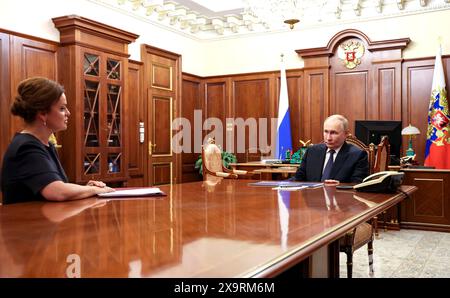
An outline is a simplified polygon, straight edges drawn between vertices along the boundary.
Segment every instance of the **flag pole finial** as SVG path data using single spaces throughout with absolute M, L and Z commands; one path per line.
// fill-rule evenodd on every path
M 282 52 L 280 55 L 281 62 L 283 62 L 284 56 L 284 55 Z

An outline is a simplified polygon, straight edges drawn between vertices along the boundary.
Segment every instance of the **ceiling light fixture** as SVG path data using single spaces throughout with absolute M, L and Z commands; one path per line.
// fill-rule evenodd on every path
M 282 23 L 288 24 L 290 29 L 293 29 L 296 23 L 300 22 L 300 18 L 302 11 L 300 3 L 300 0 L 242 0 L 245 5 L 244 10 L 257 18 L 268 27 L 275 28 L 280 27 Z

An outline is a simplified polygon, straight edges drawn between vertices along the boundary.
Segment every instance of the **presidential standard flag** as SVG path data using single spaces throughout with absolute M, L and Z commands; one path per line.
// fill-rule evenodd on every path
M 292 151 L 292 143 L 291 132 L 290 119 L 289 104 L 287 84 L 286 73 L 283 61 L 281 63 L 280 86 L 280 93 L 278 110 L 277 131 L 276 139 L 275 158 L 284 159 L 283 155 L 288 149 Z
M 449 124 L 450 114 L 449 114 L 445 80 L 441 55 L 441 47 L 440 45 L 436 57 L 433 78 L 431 95 L 429 107 L 427 137 L 425 152 L 425 166 L 433 166 L 439 169 L 450 169 L 450 147 Z

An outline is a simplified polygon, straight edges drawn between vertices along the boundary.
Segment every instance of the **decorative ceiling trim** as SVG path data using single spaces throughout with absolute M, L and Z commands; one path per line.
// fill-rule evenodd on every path
M 161 0 L 87 0 L 95 3 L 152 24 L 164 29 L 200 41 L 218 40 L 258 35 L 272 33 L 288 32 L 290 28 L 282 23 L 279 28 L 270 28 L 269 24 L 264 23 L 252 15 L 244 7 L 240 12 L 236 8 L 237 13 L 220 15 L 220 13 L 214 12 L 216 16 L 208 17 L 186 6 L 179 4 L 179 2 L 187 3 L 191 1 Z M 450 0 L 397 0 L 391 1 L 379 0 L 302 0 L 303 14 L 300 18 L 300 22 L 294 30 L 300 30 L 351 23 L 418 14 L 450 9 Z

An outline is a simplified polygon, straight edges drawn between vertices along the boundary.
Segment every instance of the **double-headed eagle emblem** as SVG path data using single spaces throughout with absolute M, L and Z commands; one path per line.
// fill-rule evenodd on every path
M 344 64 L 348 69 L 352 69 L 354 68 L 361 63 L 361 58 L 364 54 L 365 49 L 363 44 L 361 42 L 353 40 L 349 40 L 347 41 L 342 43 L 338 48 L 338 56 L 342 61 L 343 59 Z

